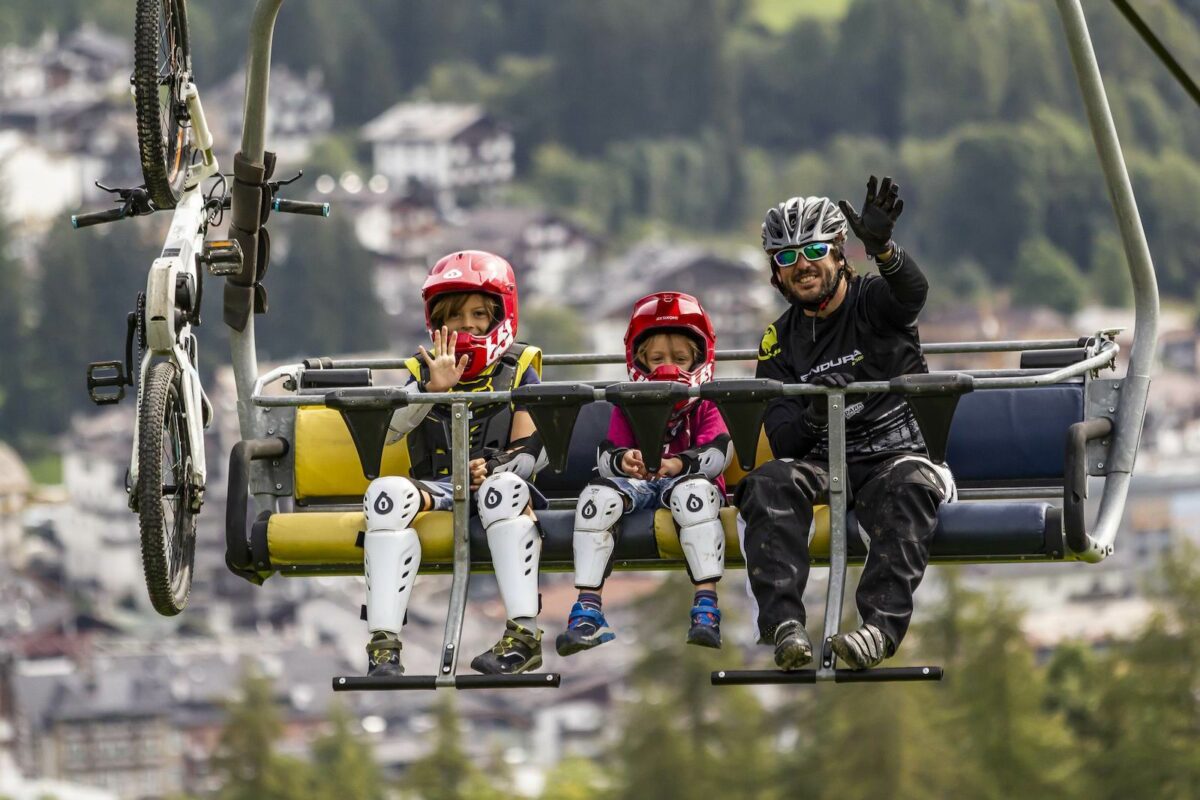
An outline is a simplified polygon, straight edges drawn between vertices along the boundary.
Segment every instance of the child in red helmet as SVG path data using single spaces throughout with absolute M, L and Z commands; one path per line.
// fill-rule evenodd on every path
M 471 667 L 483 673 L 516 674 L 541 667 L 541 635 L 535 620 L 539 609 L 538 574 L 542 538 L 532 509 L 545 507 L 545 500 L 528 481 L 546 461 L 542 444 L 528 411 L 508 403 L 472 404 L 469 465 L 475 508 L 484 525 L 500 592 L 508 613 L 505 631 L 496 645 L 473 660 Z M 539 382 L 540 350 L 514 341 L 518 323 L 516 284 L 511 264 L 496 255 L 480 251 L 464 251 L 443 257 L 433 268 L 422 289 L 431 346 L 406 362 L 413 379 L 406 388 L 410 393 L 501 391 Z M 402 674 L 399 634 L 420 562 L 421 544 L 412 522 L 420 511 L 452 510 L 450 408 L 445 405 L 410 404 L 395 410 L 390 425 L 389 445 L 405 439 L 411 464 L 409 477 L 380 477 L 371 483 L 363 500 L 367 526 L 364 541 L 368 625 L 372 635 L 368 648 L 370 676 L 388 677 Z
M 574 553 L 578 599 L 570 613 L 567 628 L 556 640 L 557 653 L 566 656 L 614 639 L 601 610 L 601 590 L 610 568 L 618 521 L 625 515 L 666 505 L 675 520 L 690 576 L 696 588 L 687 643 L 719 649 L 721 642 L 716 583 L 723 574 L 725 534 L 718 513 L 724 501 L 723 471 L 732 455 L 731 438 L 717 408 L 711 401 L 690 398 L 675 405 L 663 442 L 661 465 L 654 473 L 649 472 L 623 411 L 614 408 L 607 437 L 599 449 L 597 478 L 592 480 L 578 499 L 574 530 Z M 709 317 L 694 296 L 676 292 L 658 292 L 636 301 L 625 337 L 627 367 L 632 381 L 676 381 L 692 387 L 713 379 L 716 339 Z

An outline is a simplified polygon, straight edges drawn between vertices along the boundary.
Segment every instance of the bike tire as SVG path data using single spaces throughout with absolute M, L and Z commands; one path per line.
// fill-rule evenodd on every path
M 185 0 L 137 0 L 134 38 L 135 62 L 133 75 L 139 152 L 143 177 L 150 196 L 157 208 L 168 209 L 175 206 L 183 190 L 193 152 L 186 107 L 182 101 L 182 88 L 191 78 L 190 47 Z
M 192 506 L 194 491 L 190 481 L 191 456 L 178 371 L 171 362 L 160 362 L 150 366 L 142 393 L 138 424 L 138 479 L 136 488 L 142 558 L 146 583 L 152 606 L 163 616 L 172 616 L 181 612 L 186 605 L 190 591 L 195 552 L 196 513 Z

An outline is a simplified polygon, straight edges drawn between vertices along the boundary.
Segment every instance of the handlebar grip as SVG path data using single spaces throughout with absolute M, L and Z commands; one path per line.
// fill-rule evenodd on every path
M 125 217 L 123 206 L 102 211 L 76 215 L 72 215 L 71 220 L 72 227 L 76 229 L 119 220 Z
M 321 203 L 289 200 L 280 198 L 275 198 L 272 205 L 272 209 L 279 212 L 328 217 L 330 212 L 330 203 Z

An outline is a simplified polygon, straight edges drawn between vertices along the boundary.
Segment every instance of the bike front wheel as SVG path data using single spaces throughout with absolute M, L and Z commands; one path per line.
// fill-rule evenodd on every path
M 137 506 L 145 580 L 152 604 L 159 613 L 168 616 L 180 613 L 186 605 L 190 591 L 195 551 L 196 525 L 196 491 L 191 480 L 192 453 L 186 427 L 179 372 L 171 362 L 159 362 L 150 367 L 143 390 L 138 422 L 138 457 Z
M 163 209 L 174 208 L 182 192 L 193 153 L 186 102 L 183 93 L 184 87 L 191 79 L 190 47 L 186 11 L 186 0 L 137 0 L 134 42 L 135 48 L 134 85 L 139 153 L 145 184 L 156 207 Z

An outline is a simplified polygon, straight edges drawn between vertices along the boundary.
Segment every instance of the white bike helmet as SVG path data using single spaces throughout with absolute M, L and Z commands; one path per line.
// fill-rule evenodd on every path
M 838 242 L 846 237 L 848 230 L 847 220 L 837 205 L 827 197 L 793 197 L 768 211 L 762 227 L 762 242 L 764 250 L 770 252 L 782 248 L 800 246 L 813 242 Z

